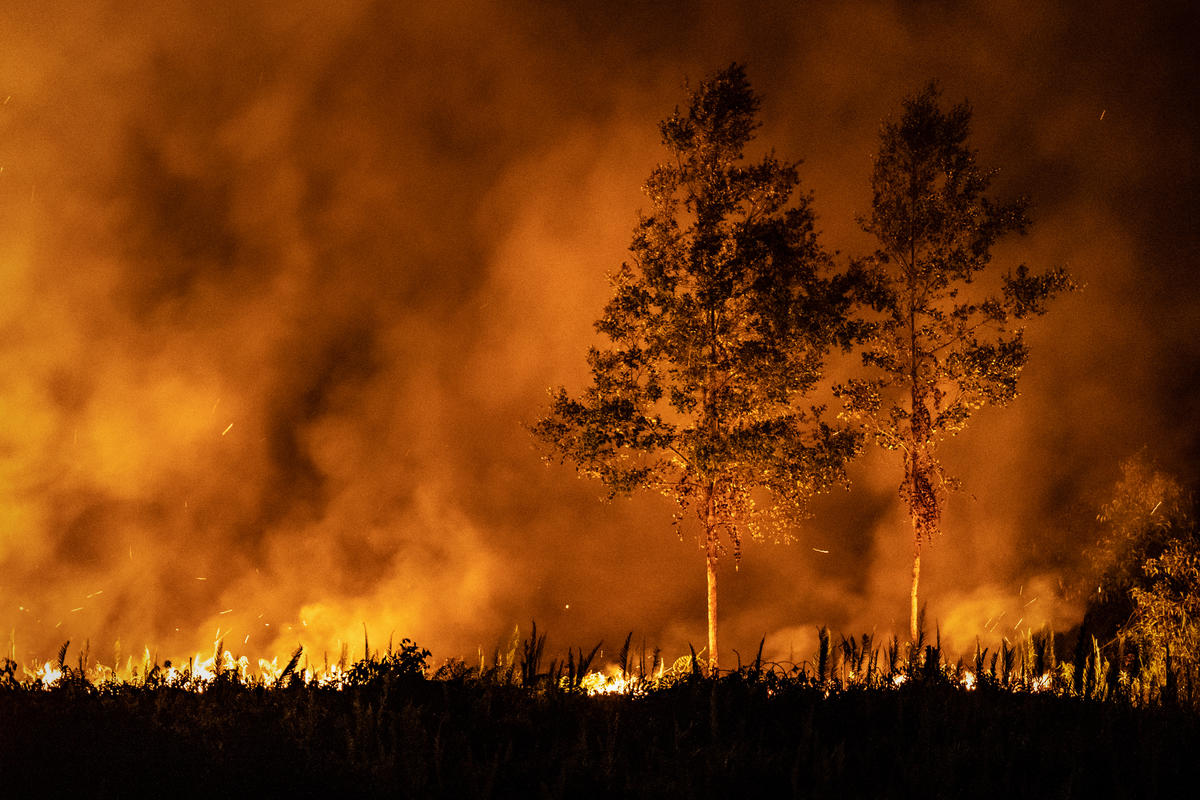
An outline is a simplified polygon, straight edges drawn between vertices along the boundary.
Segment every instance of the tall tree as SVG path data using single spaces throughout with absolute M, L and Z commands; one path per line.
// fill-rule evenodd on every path
M 723 552 L 739 557 L 744 534 L 762 535 L 761 522 L 786 523 L 802 513 L 810 496 L 844 480 L 844 466 L 858 448 L 859 434 L 823 422 L 820 407 L 804 407 L 803 399 L 818 383 L 830 347 L 847 344 L 851 334 L 845 279 L 831 274 L 831 260 L 818 243 L 809 196 L 797 193 L 797 164 L 781 162 L 772 154 L 748 164 L 743 153 L 756 131 L 759 103 L 740 65 L 733 64 L 691 92 L 689 105 L 659 125 L 670 160 L 654 169 L 644 188 L 653 206 L 639 218 L 630 249 L 633 257 L 611 276 L 613 294 L 595 328 L 609 343 L 588 352 L 593 381 L 577 399 L 561 388 L 554 392 L 550 413 L 533 426 L 533 431 L 580 471 L 605 482 L 613 495 L 644 489 L 660 491 L 678 502 L 677 523 L 694 512 L 707 571 L 708 661 L 711 670 L 718 666 L 716 563 Z M 756 508 L 754 490 L 770 499 Z
M 942 111 L 938 87 L 931 83 L 922 91 L 904 100 L 901 119 L 884 124 L 872 177 L 873 199 L 871 214 L 859 222 L 879 243 L 874 254 L 859 261 L 861 297 L 878 312 L 874 335 L 862 356 L 869 376 L 849 381 L 837 389 L 844 402 L 843 416 L 858 421 L 879 446 L 901 453 L 904 474 L 899 493 L 910 514 L 913 540 L 910 631 L 916 638 L 921 547 L 939 533 L 947 491 L 957 485 L 937 457 L 938 442 L 961 431 L 975 412 L 987 404 L 1005 405 L 1016 396 L 1018 376 L 1029 358 L 1022 334 L 1027 319 L 1045 312 L 1050 299 L 1074 286 L 1063 268 L 1033 275 L 1023 263 L 999 277 L 998 291 L 988 295 L 971 283 L 990 265 L 993 245 L 1005 235 L 1025 232 L 1029 224 L 1027 200 L 997 202 L 985 195 L 995 171 L 981 170 L 968 143 L 972 110 L 965 102 Z

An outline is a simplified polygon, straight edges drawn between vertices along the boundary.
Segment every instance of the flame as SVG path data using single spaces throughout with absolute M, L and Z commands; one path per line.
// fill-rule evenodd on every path
M 46 662 L 36 675 L 44 687 L 48 688 L 52 686 L 60 680 L 62 676 L 62 670 L 58 667 L 54 666 L 51 662 Z
M 218 645 L 207 658 L 199 653 L 178 665 L 168 660 L 160 664 L 148 648 L 144 650 L 140 667 L 130 655 L 123 670 L 119 665 L 107 666 L 96 661 L 88 668 L 81 658 L 79 670 L 47 660 L 37 667 L 23 666 L 27 688 L 55 689 L 67 684 L 86 682 L 96 687 L 117 685 L 152 688 L 164 686 L 202 694 L 220 680 L 247 687 L 267 689 L 281 688 L 294 681 L 306 687 L 340 690 L 355 686 L 359 664 L 348 665 L 345 656 L 337 662 L 314 666 L 296 652 L 285 660 L 279 656 L 252 661 Z M 671 665 L 660 660 L 652 674 L 628 673 L 615 663 L 585 674 L 576 685 L 590 696 L 613 695 L 640 697 L 694 672 L 690 657 L 681 657 Z M 1069 692 L 1070 677 L 1060 670 L 1034 675 L 1019 673 L 1003 684 L 1006 691 L 1017 693 Z M 954 687 L 967 692 L 976 691 L 981 681 L 996 686 L 996 674 L 987 679 L 982 674 L 960 666 L 956 678 L 953 671 L 942 672 Z M 836 679 L 823 684 L 823 697 L 830 697 L 842 688 L 865 684 L 866 675 L 852 673 L 845 683 Z M 882 683 L 898 690 L 916 679 L 914 675 L 898 672 Z M 1119 675 L 1120 684 L 1127 687 L 1135 680 L 1124 670 Z M 564 676 L 560 681 L 561 688 L 570 691 L 573 685 Z M 378 663 L 374 656 L 368 656 L 365 663 Z M 766 693 L 772 697 L 776 691 L 769 685 Z M 1056 683 L 1056 673 L 1064 682 Z
M 612 667 L 608 672 L 596 671 L 590 672 L 584 676 L 580 683 L 581 687 L 590 695 L 625 694 L 634 694 L 644 691 L 644 682 L 634 677 L 624 674 L 619 667 Z

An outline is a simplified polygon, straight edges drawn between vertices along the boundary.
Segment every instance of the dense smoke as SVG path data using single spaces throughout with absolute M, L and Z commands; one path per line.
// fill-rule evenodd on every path
M 443 656 L 472 656 L 533 617 L 557 645 L 620 641 L 627 630 L 675 656 L 703 639 L 703 565 L 694 540 L 674 537 L 667 503 L 647 496 L 603 504 L 604 488 L 542 461 L 524 426 L 544 410 L 547 386 L 585 381 L 584 352 L 643 201 L 638 188 L 662 154 L 655 125 L 685 98 L 684 86 L 737 59 L 764 98 L 760 146 L 799 159 L 829 248 L 851 254 L 869 247 L 853 221 L 869 204 L 868 172 L 880 122 L 928 78 L 940 78 L 948 99 L 975 105 L 975 142 L 1000 194 L 1030 194 L 1037 210 L 1032 234 L 1001 248 L 998 265 L 1067 266 L 1086 287 L 1030 329 L 1031 361 L 1014 405 L 986 411 L 945 453 L 966 490 L 953 498 L 943 537 L 927 553 L 923 590 L 944 634 L 964 647 L 981 630 L 1078 619 L 1058 589 L 1083 544 L 1071 519 L 1087 518 L 1123 458 L 1142 447 L 1191 480 L 1200 452 L 1196 147 L 1196 66 L 1186 11 L 1139 11 L 1121 4 L 1032 12 L 1023 4 L 825 4 L 461 3 L 167 3 L 8 3 L 0 73 L 0 615 L 19 661 L 48 656 L 63 640 L 90 640 L 94 657 L 152 649 L 178 655 L 209 648 L 215 636 L 240 652 L 274 655 L 303 642 L 316 652 L 409 636 Z M 909 537 L 897 497 L 899 462 L 872 451 L 855 466 L 853 490 L 823 499 L 793 545 L 750 545 L 738 573 L 724 569 L 721 604 L 728 643 L 745 654 L 765 635 L 774 656 L 807 658 L 819 624 L 884 635 L 905 630 Z

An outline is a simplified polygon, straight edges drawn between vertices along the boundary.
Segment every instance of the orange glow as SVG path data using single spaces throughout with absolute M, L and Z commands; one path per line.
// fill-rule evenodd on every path
M 287 655 L 303 645 L 305 680 L 339 681 L 338 660 L 409 636 L 443 659 L 493 653 L 507 632 L 534 619 L 563 647 L 635 636 L 674 655 L 701 641 L 703 577 L 694 575 L 691 542 L 670 537 L 671 510 L 654 497 L 602 503 L 602 489 L 541 463 L 527 431 L 552 384 L 578 388 L 611 272 L 624 260 L 644 199 L 638 188 L 662 156 L 656 124 L 686 97 L 680 85 L 740 59 L 764 98 L 760 142 L 801 158 L 801 188 L 812 191 L 825 247 L 851 257 L 867 246 L 853 219 L 870 205 L 869 165 L 881 119 L 931 75 L 974 104 L 980 148 L 1002 169 L 996 190 L 1034 197 L 1038 223 L 1015 253 L 1032 265 L 1068 264 L 1088 288 L 1032 332 L 1021 397 L 945 446 L 945 456 L 966 489 L 949 500 L 945 538 L 921 556 L 929 633 L 957 653 L 1048 625 L 1064 632 L 1080 620 L 1080 604 L 1064 595 L 1083 549 L 1070 522 L 1115 475 L 1119 461 L 1144 445 L 1188 476 L 1200 462 L 1197 297 L 1193 122 L 1179 60 L 1193 51 L 1158 40 L 1153 24 L 1098 28 L 1081 11 L 1052 7 L 939 17 L 885 1 L 815 9 L 780 3 L 766 15 L 719 4 L 683 19 L 657 3 L 623 15 L 596 4 L 420 3 L 244 3 L 228 16 L 179 0 L 123 8 L 87 0 L 6 6 L 0 84 L 0 621 L 6 652 L 45 685 L 62 677 L 49 658 L 69 640 L 68 667 L 90 641 L 87 667 L 126 681 L 170 660 L 169 680 L 208 679 L 217 668 L 276 679 Z M 726 647 L 796 664 L 815 650 L 815 626 L 884 636 L 904 631 L 906 541 L 890 463 L 868 454 L 852 468 L 853 489 L 821 500 L 791 547 L 749 542 L 738 573 L 722 565 Z M 858 366 L 850 355 L 830 366 L 838 379 Z M 608 672 L 596 690 L 629 684 Z

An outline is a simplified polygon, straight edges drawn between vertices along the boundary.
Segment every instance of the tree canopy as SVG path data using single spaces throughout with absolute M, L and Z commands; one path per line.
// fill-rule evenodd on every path
M 1074 287 L 1068 273 L 1059 267 L 1036 275 L 1022 263 L 1001 276 L 998 291 L 984 295 L 972 284 L 991 264 L 993 246 L 1006 235 L 1024 233 L 1029 225 L 1028 200 L 996 201 L 987 194 L 994 172 L 981 168 L 968 142 L 972 110 L 965 102 L 942 110 L 938 86 L 932 84 L 904 100 L 902 116 L 883 125 L 872 175 L 872 209 L 860 224 L 879 244 L 874 254 L 857 261 L 859 298 L 875 312 L 874 333 L 862 354 L 867 375 L 851 379 L 837 389 L 844 402 L 843 416 L 856 421 L 879 446 L 902 454 L 903 478 L 898 491 L 910 514 L 914 541 L 910 626 L 915 637 L 921 544 L 940 532 L 942 511 L 948 491 L 956 485 L 937 455 L 938 442 L 963 430 L 975 412 L 987 405 L 1004 405 L 1017 396 L 1017 378 L 1029 358 L 1023 335 L 1026 321 L 1045 312 L 1051 298 Z
M 848 317 L 848 279 L 833 272 L 831 258 L 819 245 L 810 196 L 798 191 L 798 166 L 769 153 L 749 163 L 744 154 L 758 127 L 759 98 L 752 90 L 741 65 L 734 64 L 692 90 L 686 110 L 677 109 L 659 128 L 670 159 L 656 167 L 643 187 L 652 205 L 636 224 L 628 260 L 611 277 L 613 294 L 595 327 L 607 344 L 590 349 L 591 382 L 578 397 L 561 388 L 553 392 L 550 413 L 533 426 L 534 433 L 583 473 L 602 480 L 614 494 L 646 489 L 661 492 L 697 518 L 708 571 L 709 665 L 717 666 L 715 561 L 722 552 L 739 556 L 745 534 L 761 535 L 763 517 L 773 518 L 775 536 L 785 536 L 787 523 L 804 512 L 808 498 L 840 482 L 861 438 L 855 431 L 825 422 L 821 409 L 805 402 L 822 377 L 825 358 L 832 347 L 848 345 L 855 331 Z

